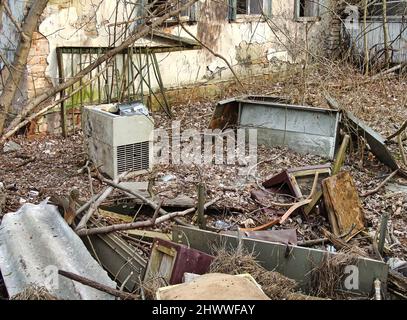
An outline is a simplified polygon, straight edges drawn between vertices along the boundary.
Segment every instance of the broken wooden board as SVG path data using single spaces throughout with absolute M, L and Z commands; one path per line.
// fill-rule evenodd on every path
M 144 230 L 135 229 L 133 230 L 127 230 L 123 232 L 126 233 L 130 236 L 137 238 L 150 240 L 151 239 L 156 239 L 156 238 L 168 241 L 171 241 L 172 237 L 171 233 L 161 233 L 163 232 Z
M 122 223 L 129 223 L 133 222 L 133 217 L 130 217 L 132 216 L 117 213 L 106 210 L 100 209 L 99 207 L 98 212 L 98 214 L 103 217 L 105 218 L 109 218 L 122 221 Z
M 347 234 L 346 239 L 348 240 L 364 229 L 364 215 L 360 200 L 352 177 L 349 172 L 343 172 L 323 180 L 324 201 L 332 227 L 333 231 L 336 236 Z
M 241 243 L 243 248 L 253 253 L 259 263 L 268 270 L 278 272 L 288 277 L 297 281 L 302 289 L 306 292 L 309 290 L 311 283 L 311 271 L 317 266 L 321 264 L 327 256 L 335 255 L 341 253 L 333 253 L 321 250 L 268 242 L 254 239 L 242 238 Z M 225 245 L 227 249 L 233 248 L 237 248 L 239 241 L 237 236 L 223 235 L 213 232 L 188 227 L 178 226 L 173 226 L 173 241 L 184 244 L 204 252 L 211 254 L 214 247 L 218 247 Z M 373 283 L 375 279 L 379 279 L 383 285 L 383 292 L 386 293 L 387 288 L 388 266 L 383 262 L 367 258 L 359 257 L 356 264 L 359 274 L 358 289 L 349 289 L 355 293 L 361 293 L 365 295 L 370 295 L 374 287 Z

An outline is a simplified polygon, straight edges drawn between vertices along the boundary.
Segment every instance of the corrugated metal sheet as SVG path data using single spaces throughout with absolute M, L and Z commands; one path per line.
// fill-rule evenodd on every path
M 81 240 L 62 218 L 56 207 L 43 203 L 39 205 L 26 204 L 14 213 L 9 213 L 4 216 L 0 229 L 0 267 L 9 295 L 13 296 L 21 292 L 31 284 L 34 284 L 45 287 L 55 296 L 62 299 L 74 300 L 81 299 L 92 299 L 99 300 L 114 299 L 110 295 L 60 276 L 57 271 L 61 269 L 78 274 L 113 288 L 117 287 L 116 283 L 109 278 L 106 272 L 92 257 Z
M 389 21 L 388 26 L 389 42 L 394 51 L 393 52 L 393 62 L 398 63 L 407 61 L 407 21 L 403 21 L 402 19 Z M 384 43 L 383 24 L 381 20 L 367 21 L 367 30 L 366 28 L 368 46 L 372 55 L 384 48 Z M 359 22 L 359 29 L 347 29 L 347 31 L 350 36 L 351 41 L 362 55 L 364 51 L 364 31 L 363 22 Z

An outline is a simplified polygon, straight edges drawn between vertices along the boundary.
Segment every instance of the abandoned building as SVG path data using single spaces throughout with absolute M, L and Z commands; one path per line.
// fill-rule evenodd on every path
M 0 300 L 234 300 L 407 300 L 407 0 L 18 0 L 0 0 Z
M 283 69 L 286 63 L 300 63 L 304 58 L 299 48 L 306 46 L 312 52 L 323 50 L 332 15 L 329 10 L 329 1 L 322 1 L 320 6 L 314 1 L 302 1 L 264 0 L 262 6 L 256 1 L 206 1 L 197 1 L 187 12 L 181 12 L 179 22 L 169 19 L 159 31 L 136 42 L 129 60 L 127 52 L 121 53 L 103 74 L 98 75 L 99 79 L 81 90 L 60 106 L 49 112 L 48 116 L 37 123 L 35 128 L 30 128 L 34 132 L 61 133 L 61 128 L 72 127 L 72 116 L 82 105 L 119 100 L 125 101 L 129 97 L 147 98 L 159 93 L 161 87 L 171 94 L 172 89 L 230 80 L 233 76 L 225 62 L 212 54 L 210 50 L 224 57 L 234 68 L 237 75 L 248 76 L 265 74 Z M 108 48 L 119 44 L 126 37 L 126 31 L 136 27 L 135 17 L 141 16 L 146 1 L 138 1 L 138 6 L 120 1 L 76 1 L 50 1 L 42 16 L 38 29 L 34 36 L 25 74 L 12 112 L 17 113 L 22 102 L 30 98 L 85 68 Z M 15 39 L 18 33 L 12 22 L 4 17 L 0 22 L 0 44 L 2 55 L 7 61 L 12 61 L 16 46 Z M 28 1 L 10 1 L 10 8 L 18 21 L 23 19 Z M 89 75 L 89 80 L 106 67 L 102 65 Z M 208 49 L 203 48 L 193 37 L 202 42 Z M 65 94 L 77 88 L 72 86 Z M 7 77 L 3 69 L 2 79 Z M 79 121 L 76 117 L 74 121 L 78 125 Z M 58 109 L 63 108 L 62 114 Z

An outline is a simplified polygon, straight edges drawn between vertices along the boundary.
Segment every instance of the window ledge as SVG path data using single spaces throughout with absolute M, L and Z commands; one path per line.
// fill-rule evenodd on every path
M 321 21 L 321 17 L 317 16 L 315 17 L 297 17 L 294 19 L 298 22 L 316 22 Z
M 260 21 L 264 23 L 265 19 L 261 14 L 251 15 L 245 15 L 241 14 L 236 16 L 236 20 L 229 21 L 232 22 L 239 23 L 256 22 Z
M 406 16 L 388 16 L 387 19 L 389 23 L 394 22 L 398 23 L 400 22 L 404 22 L 407 20 Z M 382 22 L 383 20 L 383 16 L 368 16 L 367 18 L 367 22 Z

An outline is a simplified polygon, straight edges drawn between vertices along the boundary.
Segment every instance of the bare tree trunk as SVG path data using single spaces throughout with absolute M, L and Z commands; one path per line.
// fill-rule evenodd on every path
M 159 26 L 167 20 L 192 6 L 192 5 L 199 0 L 190 0 L 182 6 L 179 6 L 175 9 L 166 13 L 155 20 L 149 25 L 145 23 L 133 31 L 122 43 L 122 44 L 110 50 L 100 57 L 69 80 L 54 87 L 53 89 L 45 91 L 35 98 L 28 102 L 23 108 L 22 112 L 13 120 L 8 128 L 8 130 L 14 127 L 34 109 L 43 102 L 63 90 L 72 86 L 78 82 L 86 75 L 98 67 L 98 66 L 107 61 L 125 49 L 133 45 L 136 40 L 147 35 L 155 28 Z
M 38 0 L 34 1 L 26 18 L 25 19 L 21 32 L 21 38 L 17 48 L 12 68 L 14 72 L 10 73 L 7 79 L 0 98 L 0 133 L 3 132 L 5 121 L 13 100 L 23 75 L 25 66 L 27 63 L 27 59 L 31 46 L 32 38 L 33 34 L 37 27 L 41 15 L 46 7 L 48 0 Z
M 387 10 L 387 0 L 383 0 L 383 27 L 384 43 L 385 63 L 385 68 L 387 68 L 390 62 L 390 54 L 388 46 L 388 37 Z
M 365 63 L 364 74 L 367 75 L 369 74 L 369 50 L 368 46 L 367 29 L 367 18 L 368 4 L 368 0 L 364 0 L 364 12 L 363 19 L 364 39 L 365 59 Z

